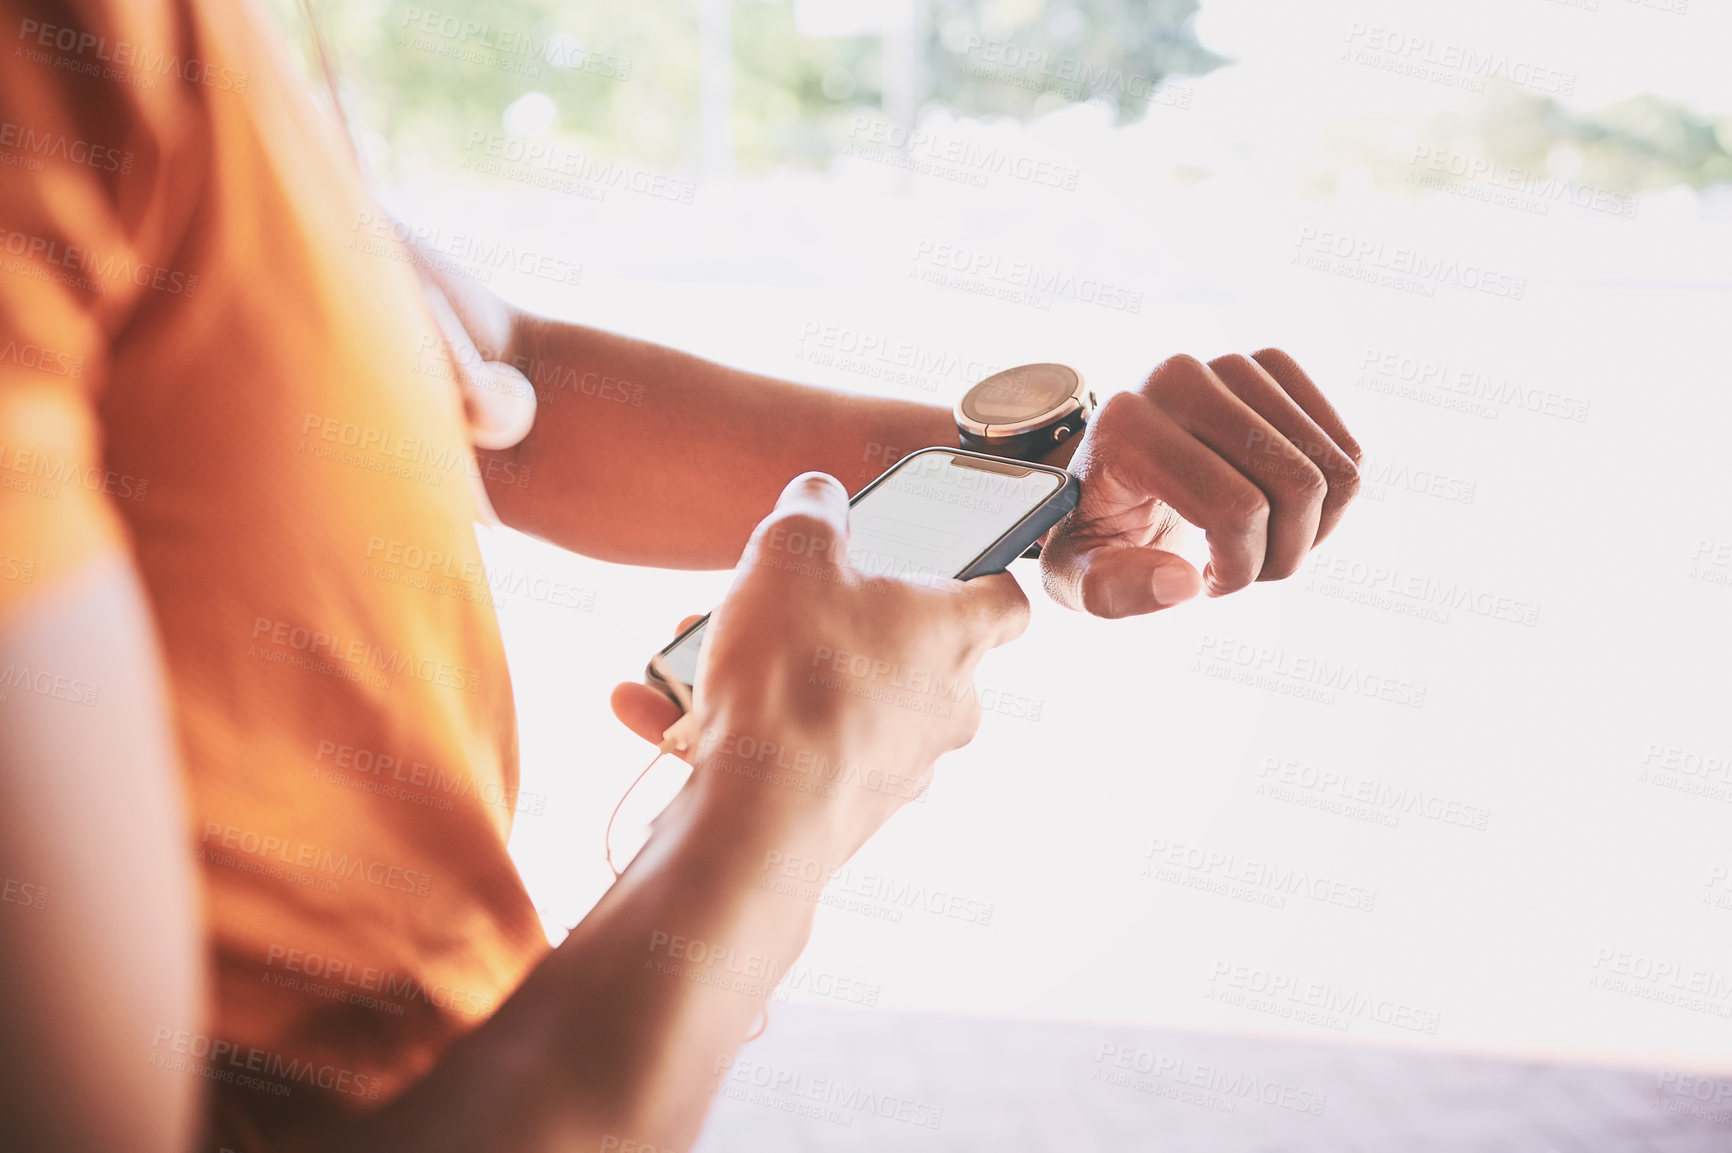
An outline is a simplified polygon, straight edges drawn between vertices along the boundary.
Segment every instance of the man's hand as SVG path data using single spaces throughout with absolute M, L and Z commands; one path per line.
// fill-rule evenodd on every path
M 1022 634 L 1030 617 L 1026 599 L 1010 574 L 928 583 L 857 573 L 847 559 L 848 497 L 842 486 L 830 476 L 810 472 L 794 479 L 746 546 L 732 587 L 712 617 L 700 662 L 694 707 L 704 730 L 693 756 L 705 797 L 824 840 L 813 852 L 840 864 L 898 808 L 926 789 L 936 758 L 971 741 L 981 719 L 971 682 L 983 653 Z M 645 685 L 617 687 L 613 707 L 621 720 L 653 742 L 678 711 Z M 797 770 L 785 773 L 787 788 L 767 783 L 758 768 L 803 757 L 860 769 L 849 779 L 801 781 Z M 781 747 L 787 756 L 740 765 L 729 750 L 747 741 Z
M 1043 583 L 1054 599 L 1069 607 L 1112 618 L 1153 612 L 1193 598 L 1202 588 L 1215 597 L 1243 589 L 1253 581 L 1283 579 L 1297 571 L 1308 551 L 1330 532 L 1359 488 L 1360 447 L 1316 385 L 1285 352 L 1268 348 L 1249 357 L 1229 354 L 1205 364 L 1189 356 L 1175 356 L 1158 366 L 1139 390 L 1111 396 L 1091 424 L 1070 467 L 1083 483 L 1080 504 L 1049 533 L 1042 555 Z M 1211 558 L 1200 575 L 1185 559 L 1166 549 L 1183 520 L 1205 530 Z

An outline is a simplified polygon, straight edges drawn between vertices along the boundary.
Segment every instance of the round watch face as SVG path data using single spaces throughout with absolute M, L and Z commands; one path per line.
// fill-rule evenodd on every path
M 1061 406 L 1076 393 L 1079 383 L 1078 374 L 1069 367 L 1058 364 L 1032 364 L 1006 370 L 977 383 L 964 397 L 959 406 L 964 417 L 982 426 L 998 426 L 1015 424 L 1038 417 Z

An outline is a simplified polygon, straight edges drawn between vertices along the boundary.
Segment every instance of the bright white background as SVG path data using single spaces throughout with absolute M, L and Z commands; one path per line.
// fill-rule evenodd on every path
M 1065 108 L 1026 126 L 928 119 L 926 128 L 1079 169 L 1074 192 L 996 176 L 982 189 L 843 156 L 830 172 L 702 181 L 690 206 L 613 190 L 602 203 L 491 184 L 418 183 L 402 191 L 403 212 L 454 229 L 486 219 L 489 234 L 582 262 L 581 287 L 499 277 L 494 284 L 524 304 L 766 373 L 949 405 L 970 380 L 966 368 L 1055 359 L 1079 366 L 1100 394 L 1135 386 L 1162 357 L 1284 346 L 1321 382 L 1369 453 L 1366 493 L 1322 552 L 1342 565 L 1138 621 L 1087 620 L 1046 602 L 1033 567 L 1018 570 L 1036 608 L 1029 635 L 982 667 L 982 685 L 1040 702 L 1039 720 L 991 716 L 973 746 L 943 761 L 929 798 L 903 812 L 856 860 L 848 881 L 992 906 L 986 926 L 885 899 L 900 920 L 824 908 L 805 965 L 878 985 L 879 1006 L 1338 1034 L 1212 999 L 1223 965 L 1309 982 L 1438 1015 L 1435 1038 L 1355 1015 L 1349 1037 L 1725 1065 L 1732 1004 L 1732 752 L 1727 706 L 1732 629 L 1725 344 L 1732 301 L 1732 193 L 1681 188 L 1645 195 L 1634 220 L 1553 202 L 1543 215 L 1407 185 L 1341 155 L 1341 141 L 1405 159 L 1431 113 L 1468 106 L 1470 93 L 1341 60 L 1354 21 L 1409 30 L 1574 74 L 1581 107 L 1653 90 L 1709 111 L 1732 111 L 1732 9 L 1698 0 L 1682 16 L 1623 0 L 1588 11 L 1543 0 L 1295 4 L 1207 0 L 1197 26 L 1203 44 L 1235 60 L 1123 129 L 1093 106 Z M 572 556 L 503 530 L 484 533 L 491 569 L 549 575 L 595 594 L 588 613 L 501 596 L 501 616 L 520 712 L 524 788 L 546 811 L 520 817 L 510 847 L 552 932 L 576 922 L 607 887 L 601 828 L 648 753 L 608 715 L 608 689 L 639 672 L 679 617 L 711 606 L 727 575 L 626 570 Z M 1061 299 L 1036 309 L 911 279 L 922 242 L 1057 267 L 1143 293 L 1137 315 Z M 1442 284 L 1427 298 L 1295 264 L 1306 228 L 1492 268 L 1527 282 L 1520 302 Z M 1369 913 L 1290 895 L 1279 909 L 1140 875 L 1156 841 L 1266 862 L 1376 893 Z M 1393 828 L 1260 794 L 1270 759 L 1490 811 L 1483 832 L 1405 812 Z M 1337 690 L 1328 704 L 1206 675 L 1207 647 L 1225 640 L 1278 661 L 1320 660 L 1425 689 L 1422 709 Z M 1379 392 L 1384 355 L 1485 377 L 1502 396 L 1587 403 L 1581 423 L 1482 398 L 1479 413 L 1443 408 L 1444 388 Z M 880 383 L 856 360 L 814 363 L 812 330 L 830 325 L 963 366 L 907 384 Z M 1358 576 L 1372 568 L 1538 607 L 1531 627 L 1458 607 L 1436 620 L 1383 607 L 1411 602 Z M 1673 982 L 1643 977 L 1669 964 L 1697 999 L 1681 1007 Z M 1621 953 L 1643 974 L 1605 988 Z

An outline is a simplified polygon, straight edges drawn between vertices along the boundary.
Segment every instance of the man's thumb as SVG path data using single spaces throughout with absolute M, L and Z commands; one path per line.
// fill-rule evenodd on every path
M 1180 555 L 1155 548 L 1126 545 L 1102 545 L 1043 554 L 1043 583 L 1054 599 L 1071 608 L 1108 619 L 1147 614 L 1193 599 L 1202 589 L 1202 578 L 1195 568 Z

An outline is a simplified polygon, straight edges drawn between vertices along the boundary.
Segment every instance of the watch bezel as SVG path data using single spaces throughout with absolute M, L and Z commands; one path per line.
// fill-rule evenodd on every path
M 1006 440 L 1058 424 L 1081 410 L 1086 412 L 1089 408 L 1087 386 L 1082 373 L 1071 366 L 1057 362 L 1037 362 L 1013 367 L 993 374 L 970 386 L 955 403 L 952 413 L 957 427 L 969 435 L 985 441 Z M 984 424 L 966 416 L 964 402 L 973 391 L 997 376 L 1023 369 L 1048 366 L 1062 369 L 1073 376 L 1075 384 L 1070 394 L 1055 405 L 1033 416 L 1009 423 Z

